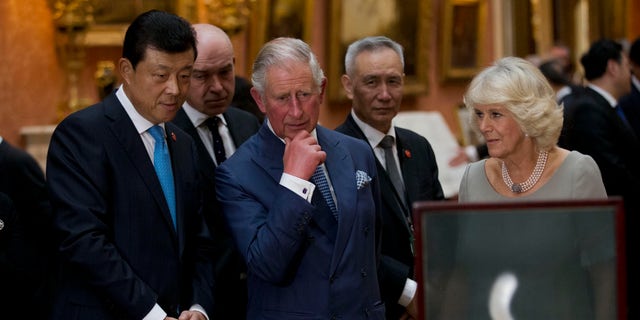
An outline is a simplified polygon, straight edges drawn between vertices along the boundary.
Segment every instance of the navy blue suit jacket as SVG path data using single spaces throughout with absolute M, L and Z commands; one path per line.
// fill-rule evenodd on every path
M 636 138 L 640 139 L 640 92 L 636 86 L 632 82 L 631 88 L 631 92 L 627 95 L 623 96 L 619 101 L 618 104 L 622 109 L 629 124 L 635 132 Z
M 51 302 L 49 293 L 52 278 L 55 274 L 54 256 L 54 247 L 51 242 L 51 210 L 45 186 L 45 178 L 42 169 L 33 157 L 23 150 L 15 147 L 4 140 L 0 143 L 0 193 L 5 194 L 15 210 L 0 208 L 0 220 L 4 225 L 0 229 L 0 280 L 0 319 L 12 319 L 23 316 L 26 309 L 35 318 L 43 318 L 48 314 Z
M 104 101 L 72 114 L 58 125 L 52 137 L 47 160 L 47 182 L 54 212 L 54 226 L 60 239 L 59 250 L 63 262 L 54 307 L 56 319 L 142 319 L 157 302 L 169 315 L 175 316 L 178 310 L 188 309 L 194 303 L 201 304 L 208 313 L 213 309 L 213 286 L 210 244 L 210 236 L 201 215 L 201 194 L 193 141 L 188 135 L 171 123 L 165 123 L 175 182 L 177 217 L 177 231 L 173 226 L 168 207 L 152 163 L 138 132 L 113 92 Z
M 328 319 L 334 317 L 345 319 L 384 319 L 384 306 L 380 298 L 376 273 L 378 225 L 379 221 L 377 176 L 374 158 L 368 147 L 363 142 L 319 126 L 316 130 L 319 143 L 327 155 L 325 164 L 337 198 L 339 222 L 331 213 L 321 210 L 279 183 L 283 170 L 284 143 L 270 131 L 266 120 L 259 132 L 242 145 L 231 158 L 218 167 L 216 176 L 217 194 L 237 245 L 247 264 L 249 295 L 248 319 Z M 356 180 L 357 170 L 370 177 L 371 181 L 358 186 Z

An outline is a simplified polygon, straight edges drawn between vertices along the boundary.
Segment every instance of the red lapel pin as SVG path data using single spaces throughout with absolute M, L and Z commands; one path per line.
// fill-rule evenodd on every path
M 171 132 L 171 136 L 173 141 L 175 142 L 176 140 L 176 136 L 174 132 Z
M 410 158 L 412 157 L 411 155 L 411 151 L 407 149 L 404 149 L 404 153 L 406 158 Z

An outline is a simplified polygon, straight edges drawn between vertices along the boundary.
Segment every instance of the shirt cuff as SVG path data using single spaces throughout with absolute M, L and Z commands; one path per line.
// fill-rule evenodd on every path
M 401 296 L 399 300 L 398 299 L 398 304 L 402 305 L 403 307 L 407 307 L 414 297 L 417 289 L 417 282 L 411 279 L 407 279 Z
M 143 319 L 144 320 L 162 320 L 166 318 L 167 317 L 167 313 L 157 304 L 155 304 L 153 308 L 151 310 Z M 203 307 L 198 304 L 194 304 L 189 310 L 192 311 L 196 311 L 200 312 L 204 315 L 207 320 L 209 320 L 209 318 Z
M 204 315 L 207 320 L 209 320 L 209 318 L 206 312 L 202 306 L 198 304 L 195 304 L 191 306 L 190 311 L 196 311 L 200 312 Z
M 315 185 L 309 181 L 301 179 L 295 176 L 283 172 L 279 183 L 283 186 L 295 193 L 306 200 L 311 203 L 312 196 L 315 189 Z
M 155 304 L 153 308 L 151 310 L 143 319 L 144 320 L 162 320 L 166 318 L 167 314 L 158 304 Z

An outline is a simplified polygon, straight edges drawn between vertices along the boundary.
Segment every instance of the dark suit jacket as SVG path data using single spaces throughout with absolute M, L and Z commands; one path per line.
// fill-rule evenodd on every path
M 414 278 L 414 256 L 411 250 L 413 235 L 406 218 L 411 214 L 411 204 L 417 201 L 438 200 L 444 200 L 443 190 L 438 179 L 438 170 L 434 153 L 430 144 L 425 138 L 409 130 L 396 127 L 397 150 L 406 191 L 407 206 L 403 205 L 399 200 L 391 181 L 382 164 L 376 158 L 376 164 L 380 179 L 383 224 L 382 241 L 381 291 L 387 310 L 387 319 L 398 319 L 404 311 L 404 307 L 397 303 L 402 293 L 407 278 Z M 335 130 L 367 142 L 367 138 L 349 113 L 344 123 Z
M 208 313 L 213 310 L 210 237 L 201 213 L 201 190 L 193 141 L 188 135 L 171 123 L 165 123 L 175 182 L 177 231 L 173 226 L 168 207 L 152 163 L 138 132 L 113 92 L 104 101 L 70 115 L 58 125 L 52 137 L 47 160 L 47 182 L 54 212 L 54 225 L 60 239 L 59 250 L 63 261 L 53 314 L 55 319 L 142 319 L 157 302 L 169 315 L 176 316 L 177 311 L 187 309 L 194 303 L 201 304 Z
M 215 250 L 214 260 L 215 268 L 215 281 L 216 285 L 214 298 L 216 306 L 213 314 L 208 316 L 212 319 L 245 319 L 247 298 L 246 279 L 246 267 L 234 244 L 223 217 L 216 198 L 215 185 L 215 163 L 207 151 L 201 138 L 184 110 L 180 109 L 173 122 L 187 133 L 194 139 L 198 153 L 198 165 L 203 177 L 204 195 L 204 215 L 214 240 Z M 257 132 L 260 127 L 257 118 L 248 112 L 239 109 L 229 108 L 223 114 L 227 123 L 232 139 L 237 148 L 251 136 Z
M 378 192 L 375 161 L 368 147 L 361 141 L 318 126 L 316 131 L 319 143 L 327 155 L 325 163 L 337 198 L 339 223 L 330 212 L 321 210 L 279 183 L 283 170 L 284 143 L 269 130 L 266 120 L 259 132 L 242 145 L 231 158 L 218 167 L 216 174 L 217 193 L 236 244 L 247 263 L 249 295 L 248 319 L 328 319 L 334 317 L 341 319 L 384 319 L 384 307 L 380 298 L 376 273 L 377 254 Z M 356 178 L 368 176 L 371 180 L 358 186 Z
M 640 214 L 640 152 L 640 144 L 631 129 L 624 124 L 622 120 L 608 102 L 599 94 L 590 88 L 586 88 L 583 95 L 576 97 L 574 102 L 565 106 L 565 118 L 559 145 L 570 150 L 576 150 L 584 154 L 590 155 L 597 163 L 601 172 L 608 196 L 618 195 L 623 197 L 625 205 L 625 226 L 627 257 L 631 257 L 637 254 L 639 240 L 637 238 L 638 218 Z M 640 266 L 636 263 L 637 259 L 627 258 L 627 266 L 628 293 L 630 310 L 629 319 L 637 318 L 638 297 L 640 296 L 640 278 L 635 270 L 639 270 Z
M 11 145 L 5 139 L 0 144 L 0 192 L 6 195 L 14 210 L 5 209 L 0 212 L 0 220 L 3 220 L 4 226 L 0 232 L 0 313 L 0 318 L 11 319 L 24 316 L 25 309 L 36 318 L 46 317 L 51 302 L 50 289 L 53 268 L 54 248 L 51 244 L 51 209 L 46 192 L 44 175 L 38 163 L 26 152 Z
M 629 94 L 624 96 L 619 100 L 618 104 L 622 109 L 630 125 L 634 131 L 636 138 L 640 139 L 640 92 L 636 86 L 632 84 L 631 86 L 632 88 Z
M 608 195 L 629 195 L 634 194 L 640 197 L 638 185 L 640 181 L 640 166 L 636 165 L 640 162 L 640 144 L 629 127 L 625 125 L 606 99 L 591 88 L 585 88 L 583 94 L 576 96 L 572 102 L 564 106 L 564 124 L 560 138 L 559 145 L 570 150 L 576 150 L 593 158 L 599 166 Z

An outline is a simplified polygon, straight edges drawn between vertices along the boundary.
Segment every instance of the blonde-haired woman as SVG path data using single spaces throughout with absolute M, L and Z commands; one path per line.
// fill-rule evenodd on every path
M 457 284 L 446 289 L 443 319 L 489 319 L 487 301 L 492 282 L 501 272 L 511 272 L 518 280 L 516 292 L 508 306 L 516 319 L 615 319 L 614 241 L 601 235 L 613 230 L 614 222 L 609 216 L 596 215 L 578 220 L 563 214 L 544 216 L 527 214 L 521 216 L 507 215 L 477 217 L 473 216 L 459 222 L 459 236 L 456 245 L 456 268 L 449 282 Z M 466 105 L 473 115 L 472 126 L 481 132 L 486 140 L 490 158 L 469 164 L 462 180 L 459 195 L 459 202 L 490 202 L 583 199 L 601 199 L 607 197 L 598 166 L 590 156 L 560 148 L 556 145 L 563 125 L 563 108 L 557 105 L 554 92 L 538 68 L 525 60 L 507 56 L 475 76 L 464 97 Z
M 537 67 L 524 59 L 513 57 L 507 57 L 499 60 L 476 76 L 472 81 L 464 97 L 464 102 L 472 115 L 471 126 L 482 134 L 486 141 L 490 158 L 468 165 L 460 185 L 459 202 L 498 201 L 514 199 L 535 200 L 606 198 L 606 193 L 598 166 L 590 156 L 557 147 L 557 143 L 563 124 L 563 115 L 562 106 L 557 105 L 554 91 Z

